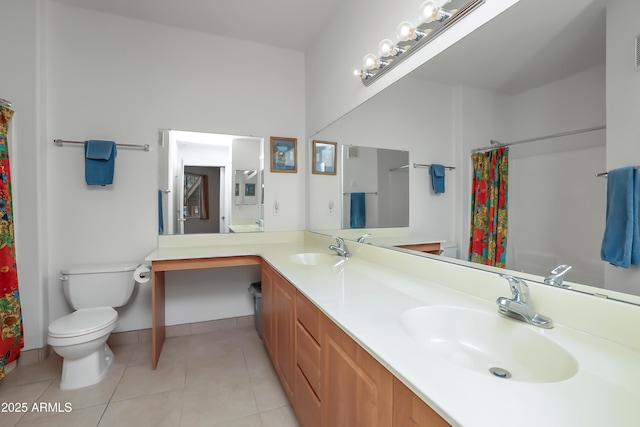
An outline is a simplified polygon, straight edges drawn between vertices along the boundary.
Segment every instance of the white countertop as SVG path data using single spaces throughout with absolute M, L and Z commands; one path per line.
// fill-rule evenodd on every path
M 336 255 L 334 265 L 316 266 L 300 265 L 291 261 L 291 256 L 298 253 L 331 253 L 326 247 L 333 239 L 305 232 L 303 239 L 288 233 L 285 243 L 276 243 L 267 236 L 257 243 L 222 244 L 158 248 L 146 260 L 180 259 L 244 255 L 260 255 L 321 309 L 327 315 L 451 424 L 466 426 L 640 426 L 640 353 L 635 335 L 640 335 L 640 307 L 620 305 L 592 315 L 598 322 L 594 327 L 586 321 L 583 329 L 564 326 L 560 302 L 573 305 L 566 322 L 573 323 L 591 318 L 580 310 L 590 310 L 592 302 L 577 294 L 559 289 L 544 289 L 535 284 L 531 288 L 533 303 L 538 297 L 549 312 L 537 308 L 554 319 L 555 328 L 545 330 L 499 315 L 494 300 L 499 296 L 510 296 L 506 281 L 491 274 L 433 260 L 351 242 L 346 243 L 353 255 L 345 261 Z M 514 322 L 558 344 L 575 358 L 579 366 L 576 374 L 567 380 L 547 383 L 523 382 L 512 379 L 506 380 L 464 368 L 428 351 L 406 333 L 400 323 L 400 316 L 409 309 L 430 305 L 461 307 L 497 316 L 506 322 Z M 615 340 L 588 331 L 615 331 L 617 327 L 626 331 L 612 334 Z M 557 306 L 545 302 L 549 292 L 553 301 L 559 301 Z M 469 286 L 469 293 L 458 290 Z M 525 349 L 535 355 L 536 348 Z M 596 304 L 611 304 L 608 300 Z M 482 285 L 483 291 L 474 290 Z

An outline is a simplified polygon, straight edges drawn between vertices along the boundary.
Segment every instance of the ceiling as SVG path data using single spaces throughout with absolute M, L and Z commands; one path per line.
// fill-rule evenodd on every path
M 160 24 L 172 26 L 295 50 L 306 51 L 340 5 L 340 0 L 178 0 L 54 0 L 54 2 Z
M 447 84 L 462 84 L 509 94 L 513 94 L 551 82 L 604 62 L 605 58 L 605 0 L 522 0 L 415 71 L 413 76 Z M 305 52 L 331 19 L 343 0 L 181 0 L 51 0 L 60 3 L 131 18 Z

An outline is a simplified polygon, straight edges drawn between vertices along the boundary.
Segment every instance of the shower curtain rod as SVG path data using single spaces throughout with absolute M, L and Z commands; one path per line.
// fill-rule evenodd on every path
M 605 126 L 598 126 L 594 127 L 560 133 L 539 137 L 506 143 L 501 143 L 497 141 L 493 140 L 490 142 L 494 145 L 487 147 L 478 148 L 470 150 L 472 153 L 504 147 L 542 140 L 550 139 L 576 134 L 594 131 L 604 129 L 607 127 Z
M 10 108 L 12 105 L 13 104 L 9 101 L 3 98 L 0 98 L 0 105 L 1 105 L 5 107 Z

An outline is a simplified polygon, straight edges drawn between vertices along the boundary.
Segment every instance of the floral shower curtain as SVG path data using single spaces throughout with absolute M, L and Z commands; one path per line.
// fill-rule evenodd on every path
M 471 232 L 469 252 L 469 260 L 477 263 L 505 268 L 506 258 L 507 233 L 508 181 L 508 146 L 486 152 L 472 154 L 474 173 L 473 177 L 471 217 Z
M 0 357 L 0 381 L 5 375 L 4 366 L 16 360 L 20 353 L 20 349 L 24 346 L 22 319 L 19 295 L 14 235 L 10 169 L 7 138 L 9 122 L 14 112 L 0 105 L 0 320 L 1 324 Z

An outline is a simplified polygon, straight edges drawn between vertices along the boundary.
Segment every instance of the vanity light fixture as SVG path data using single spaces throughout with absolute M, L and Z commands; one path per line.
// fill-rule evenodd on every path
M 364 85 L 368 86 L 381 76 L 425 45 L 485 2 L 485 0 L 425 0 L 418 9 L 418 24 L 414 25 L 409 21 L 402 21 L 397 28 L 397 34 L 398 44 L 389 39 L 382 40 L 378 46 L 378 56 L 368 53 L 363 59 L 362 68 L 356 67 L 353 71 L 354 76 L 359 77 Z M 450 5 L 451 8 L 444 9 L 443 5 Z

